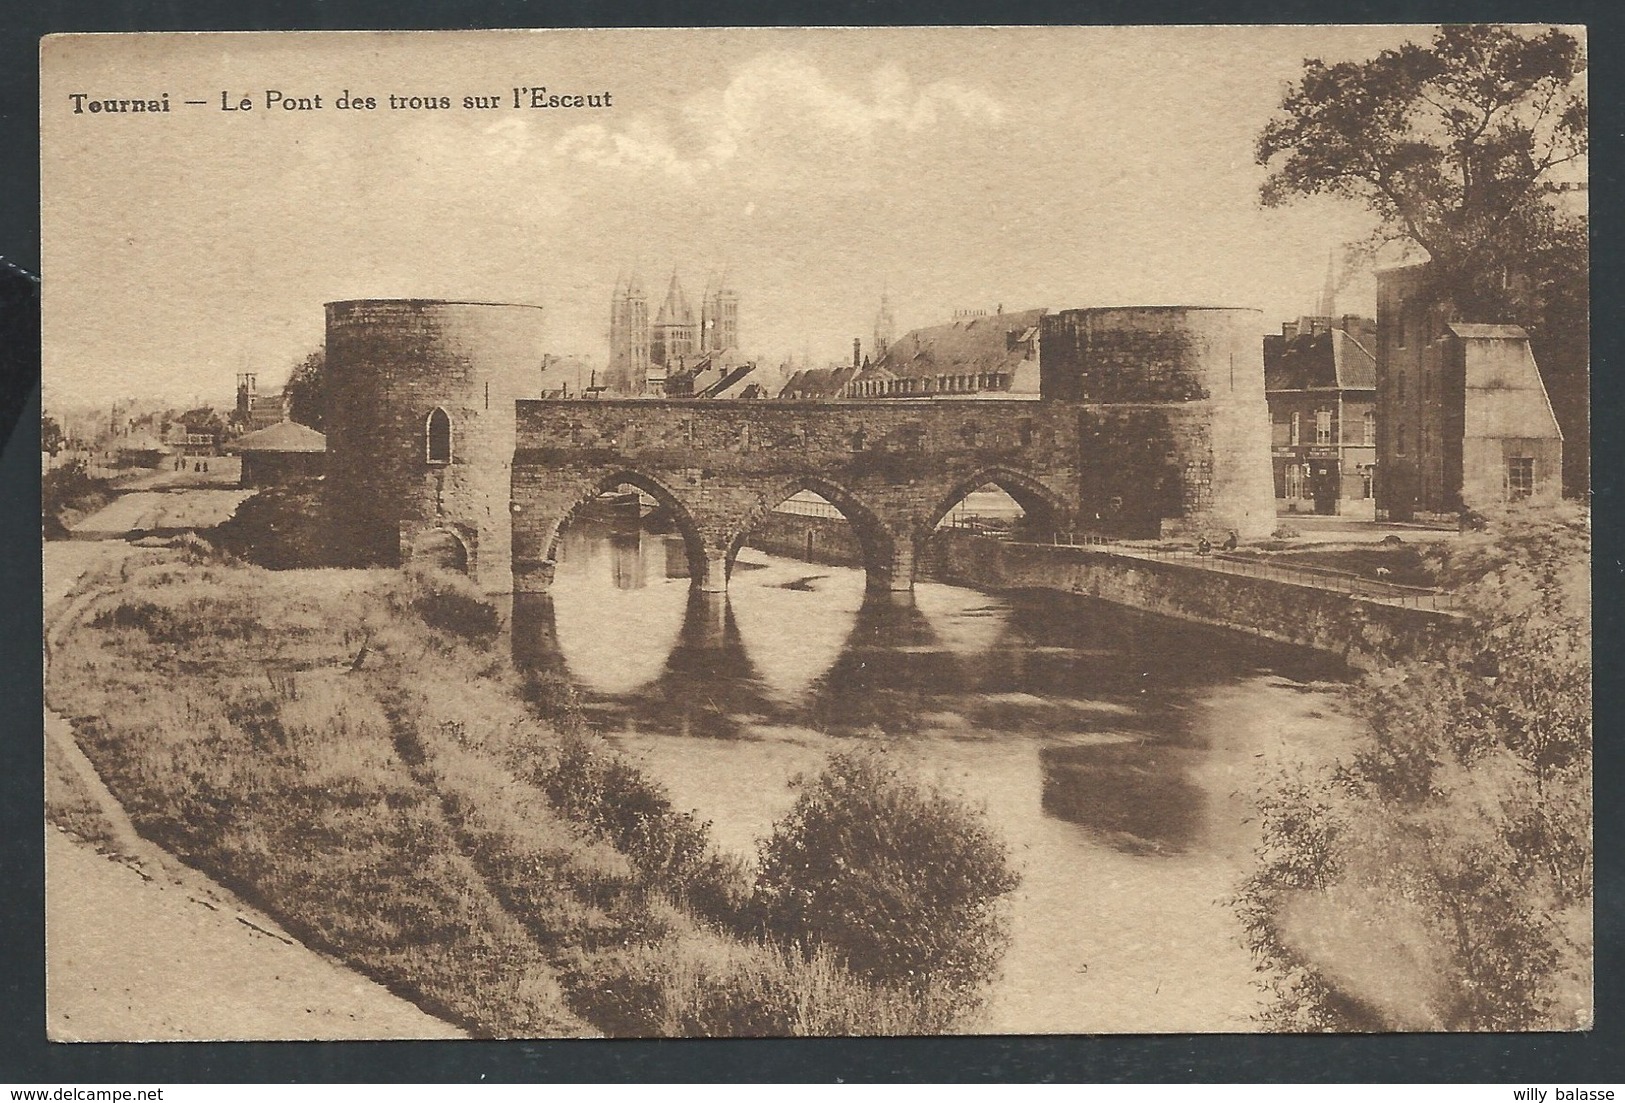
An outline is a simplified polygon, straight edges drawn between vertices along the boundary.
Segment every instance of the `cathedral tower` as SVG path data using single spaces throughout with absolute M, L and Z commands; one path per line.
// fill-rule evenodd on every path
M 655 365 L 671 370 L 684 360 L 692 358 L 698 350 L 698 333 L 694 315 L 682 290 L 674 268 L 666 297 L 656 317 L 650 333 L 649 358 Z
M 606 384 L 613 394 L 641 394 L 644 390 L 650 358 L 650 332 L 648 302 L 639 276 L 635 273 L 624 280 L 618 279 L 611 306 L 610 335 L 611 349 Z
M 702 304 L 700 340 L 701 350 L 705 352 L 720 351 L 739 348 L 739 294 L 731 288 L 726 272 L 708 282 Z

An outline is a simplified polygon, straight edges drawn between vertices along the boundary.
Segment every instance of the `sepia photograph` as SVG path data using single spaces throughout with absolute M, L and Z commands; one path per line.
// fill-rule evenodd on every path
M 1373 25 L 766 28 L 53 34 L 40 43 L 46 1031 L 53 1042 L 1576 1031 L 1594 1026 L 1587 34 L 1580 25 Z

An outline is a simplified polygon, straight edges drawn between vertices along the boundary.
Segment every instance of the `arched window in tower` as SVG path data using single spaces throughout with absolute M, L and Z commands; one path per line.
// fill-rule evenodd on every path
M 425 424 L 426 462 L 433 464 L 449 464 L 452 459 L 452 441 L 451 422 L 449 416 L 442 408 L 437 407 L 430 411 Z

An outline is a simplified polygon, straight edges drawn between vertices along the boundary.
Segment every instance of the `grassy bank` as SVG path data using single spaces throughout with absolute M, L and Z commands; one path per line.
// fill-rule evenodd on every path
M 141 832 L 275 917 L 289 931 L 480 1037 L 908 1033 L 966 1026 L 965 1004 L 864 980 L 827 952 L 791 952 L 765 936 L 753 907 L 750 868 L 711 847 L 707 826 L 672 808 L 663 790 L 613 754 L 573 719 L 567 686 L 522 683 L 508 662 L 496 611 L 460 580 L 377 571 L 277 571 L 213 561 L 195 549 L 139 559 L 92 583 L 98 593 L 54 653 L 48 694 Z M 553 723 L 539 719 L 526 697 L 546 701 Z
M 1583 1028 L 1592 1022 L 1592 753 L 1589 516 L 1568 505 L 1514 510 L 1490 518 L 1487 529 L 1432 548 L 1427 569 L 1454 592 L 1474 628 L 1454 654 L 1418 656 L 1364 676 L 1351 697 L 1366 726 L 1358 746 L 1332 769 L 1276 778 L 1261 800 L 1263 835 L 1258 861 L 1236 902 L 1273 996 L 1265 1022 L 1281 1030 L 1539 1030 Z

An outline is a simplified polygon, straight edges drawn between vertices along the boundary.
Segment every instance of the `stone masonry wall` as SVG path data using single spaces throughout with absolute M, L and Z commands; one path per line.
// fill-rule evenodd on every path
M 1268 411 L 1264 393 L 1260 313 L 1252 309 L 1187 307 L 1125 307 L 1058 311 L 1041 322 L 1041 392 L 1045 400 L 1084 403 L 1096 413 L 1085 417 L 1085 445 L 1080 454 L 1086 520 L 1096 514 L 1121 529 L 1159 523 L 1162 534 L 1237 531 L 1244 537 L 1267 535 L 1274 528 L 1274 499 L 1270 464 Z
M 768 553 L 811 562 L 845 566 L 862 566 L 865 554 L 850 525 L 842 519 L 786 513 L 771 513 L 746 536 L 746 545 Z
M 702 557 L 721 574 L 745 535 L 780 502 L 799 489 L 813 489 L 843 511 L 864 549 L 872 584 L 911 585 L 913 546 L 966 492 L 995 481 L 1031 511 L 1048 512 L 1065 528 L 1076 500 L 1077 409 L 1035 402 L 744 402 L 604 400 L 520 402 L 513 476 L 515 567 L 519 575 L 542 571 L 560 524 L 576 505 L 623 479 L 665 501 Z
M 1186 564 L 1113 554 L 1096 549 L 1015 544 L 948 531 L 934 533 L 922 557 L 922 571 L 944 581 L 985 588 L 1043 588 L 1083 594 L 1120 605 L 1232 629 L 1342 657 L 1354 667 L 1373 667 L 1402 654 L 1446 655 L 1453 644 L 1465 639 L 1466 621 L 1453 614 L 1403 607 L 1322 588 L 1272 579 L 1224 573 Z
M 486 589 L 499 591 L 511 588 L 510 466 L 515 434 L 515 401 L 535 389 L 542 351 L 542 309 L 530 306 L 414 300 L 383 300 L 328 303 L 326 350 L 328 487 L 337 504 L 341 538 L 356 563 L 396 564 L 411 558 L 414 547 L 441 531 L 453 534 L 466 550 L 471 574 Z M 452 462 L 438 465 L 427 460 L 425 429 L 429 414 L 436 406 L 446 411 L 452 426 Z

